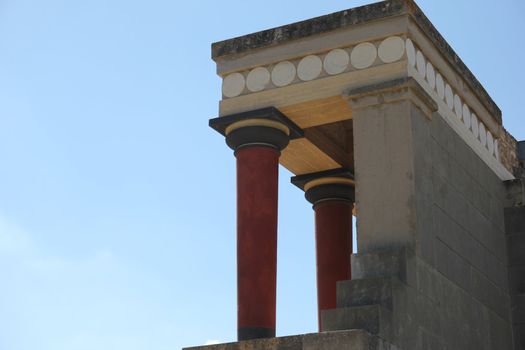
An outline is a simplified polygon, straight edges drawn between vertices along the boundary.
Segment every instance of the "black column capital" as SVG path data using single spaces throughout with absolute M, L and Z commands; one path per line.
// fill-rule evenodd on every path
M 334 200 L 345 201 L 351 203 L 355 202 L 355 188 L 354 175 L 350 170 L 343 168 L 329 170 L 291 177 L 291 182 L 305 192 L 305 198 L 315 206 L 318 203 L 329 200 Z
M 274 148 L 280 151 L 286 147 L 291 139 L 300 138 L 304 136 L 302 129 L 284 115 L 275 107 L 266 108 L 239 113 L 211 119 L 208 125 L 226 137 L 226 144 L 235 151 L 248 146 L 265 146 Z

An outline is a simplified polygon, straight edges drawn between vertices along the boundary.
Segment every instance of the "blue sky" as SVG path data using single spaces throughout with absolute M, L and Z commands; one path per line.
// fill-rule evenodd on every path
M 235 266 L 235 194 L 234 157 L 220 136 L 206 126 L 209 118 L 217 115 L 220 85 L 209 51 L 212 42 L 360 5 L 369 1 L 228 1 L 179 2 L 164 0 L 136 1 L 6 0 L 0 1 L 0 277 L 0 350 L 119 349 L 176 349 L 213 340 L 233 341 L 236 333 Z M 420 0 L 420 6 L 486 88 L 503 111 L 505 127 L 520 140 L 525 139 L 522 104 L 524 73 L 522 60 L 525 55 L 523 14 L 525 5 L 522 0 L 501 0 L 497 2 Z M 289 184 L 290 173 L 281 168 L 280 179 L 278 301 L 278 335 L 312 332 L 316 330 L 315 272 L 312 210 L 300 191 Z

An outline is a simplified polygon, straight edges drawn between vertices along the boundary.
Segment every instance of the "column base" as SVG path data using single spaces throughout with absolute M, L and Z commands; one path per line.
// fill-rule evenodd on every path
M 265 338 L 274 338 L 275 336 L 275 329 L 268 328 L 262 327 L 243 327 L 238 329 L 238 341 L 247 340 Z

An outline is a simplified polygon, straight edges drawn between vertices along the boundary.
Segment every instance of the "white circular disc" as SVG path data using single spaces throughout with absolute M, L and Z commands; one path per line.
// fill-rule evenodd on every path
M 467 128 L 470 129 L 471 121 L 471 115 L 469 107 L 465 104 L 463 104 L 462 114 L 463 116 L 463 121 Z
M 314 55 L 310 55 L 303 58 L 299 63 L 297 69 L 297 74 L 300 79 L 304 81 L 309 81 L 314 79 L 318 77 L 322 70 L 322 61 L 318 56 Z
M 425 78 L 426 72 L 426 61 L 424 56 L 421 51 L 418 50 L 416 56 L 416 65 L 419 76 L 423 79 Z
M 436 76 L 436 88 L 438 95 L 441 100 L 443 100 L 445 96 L 445 86 L 443 78 L 441 75 L 442 74 L 437 73 Z
M 434 89 L 436 86 L 436 78 L 435 71 L 433 65 L 429 62 L 427 62 L 426 69 L 426 75 L 427 81 L 431 90 L 435 90 Z
M 270 74 L 268 70 L 264 67 L 257 67 L 249 72 L 246 81 L 246 85 L 248 89 L 253 92 L 256 92 L 264 90 L 270 81 Z
M 405 43 L 400 37 L 396 36 L 392 36 L 387 38 L 380 43 L 378 50 L 378 55 L 381 60 L 385 63 L 389 63 L 397 61 L 402 58 L 405 48 Z
M 486 130 L 483 123 L 480 122 L 479 125 L 479 138 L 482 145 L 485 146 L 486 144 L 487 138 L 486 140 L 487 133 L 486 135 Z
M 327 54 L 324 59 L 323 66 L 324 64 L 324 69 L 328 74 L 333 75 L 341 73 L 347 69 L 350 59 L 348 54 L 345 50 L 341 49 L 334 49 Z
M 487 133 L 487 147 L 489 151 L 490 154 L 493 154 L 494 152 L 494 140 L 492 135 L 488 130 Z
M 222 86 L 222 92 L 224 96 L 229 97 L 235 97 L 241 94 L 245 87 L 245 81 L 244 76 L 240 73 L 236 72 L 228 75 L 223 79 Z
M 416 53 L 414 45 L 411 39 L 407 39 L 406 42 L 406 49 L 408 61 L 410 65 L 415 66 L 416 64 Z
M 271 75 L 271 79 L 274 85 L 280 87 L 288 85 L 295 79 L 296 73 L 296 69 L 294 64 L 288 61 L 280 62 L 273 67 Z
M 453 110 L 454 102 L 454 98 L 452 90 L 449 84 L 447 83 L 445 87 L 445 97 L 447 105 L 451 110 Z
M 375 45 L 369 42 L 365 42 L 360 44 L 353 48 L 351 55 L 351 62 L 353 66 L 357 69 L 363 69 L 369 67 L 373 64 L 377 57 L 377 51 Z
M 477 117 L 473 112 L 471 115 L 471 129 L 474 136 L 477 139 L 479 135 L 479 125 Z
M 461 120 L 463 111 L 462 108 L 462 102 L 460 97 L 456 94 L 454 96 L 454 110 L 457 117 Z
M 498 140 L 494 140 L 494 155 L 497 160 L 499 160 L 499 147 Z

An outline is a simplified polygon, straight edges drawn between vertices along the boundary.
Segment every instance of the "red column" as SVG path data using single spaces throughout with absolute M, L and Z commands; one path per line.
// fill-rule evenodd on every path
M 237 276 L 238 308 L 238 340 L 274 337 L 276 325 L 276 276 L 277 254 L 277 216 L 278 194 L 278 164 L 281 151 L 286 148 L 291 139 L 304 137 L 303 131 L 294 123 L 273 106 L 261 109 L 248 111 L 215 118 L 209 121 L 210 126 L 225 136 L 227 145 L 233 150 L 237 160 Z
M 268 337 L 275 337 L 276 315 L 276 278 L 277 256 L 277 213 L 278 191 L 278 163 L 280 152 L 276 148 L 256 146 L 247 146 L 236 151 L 237 165 L 237 259 L 238 293 L 238 340 Z
M 315 217 L 316 259 L 317 267 L 318 319 L 319 329 L 321 329 L 321 311 L 336 308 L 336 285 L 338 281 L 351 279 L 351 272 L 350 257 L 352 253 L 352 203 L 347 201 L 335 200 L 325 200 L 314 205 Z
M 351 170 L 344 168 L 338 168 L 314 173 L 304 174 L 292 177 L 291 182 L 305 192 L 305 197 L 313 206 L 315 213 L 315 230 L 318 310 L 318 322 L 319 330 L 323 329 L 321 322 L 321 314 L 323 310 L 337 308 L 337 282 L 339 281 L 351 279 L 352 229 L 352 211 L 355 198 L 355 187 L 354 176 Z

